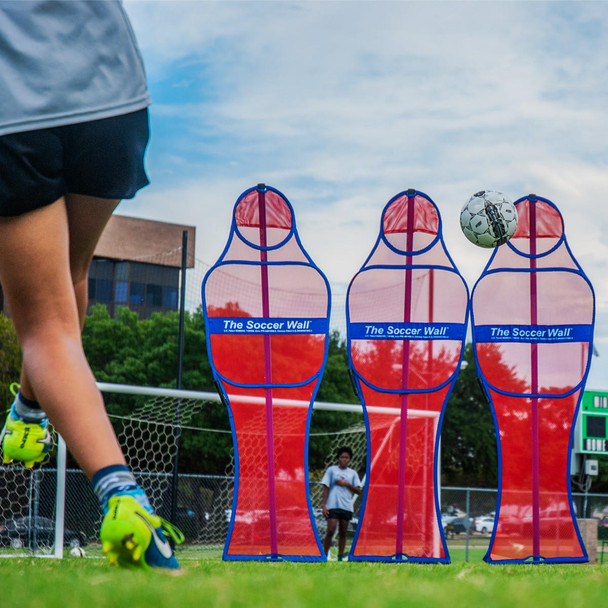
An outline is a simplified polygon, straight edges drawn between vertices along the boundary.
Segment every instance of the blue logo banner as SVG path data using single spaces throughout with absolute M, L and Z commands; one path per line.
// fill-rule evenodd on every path
M 476 342 L 504 342 L 527 343 L 549 343 L 572 342 L 590 342 L 593 334 L 593 326 L 573 324 L 567 325 L 497 325 L 479 325 L 474 327 L 474 334 Z
M 465 325 L 457 323 L 440 323 L 373 322 L 369 323 L 350 323 L 350 339 L 381 340 L 463 340 L 465 336 Z
M 328 320 L 324 318 L 264 318 L 242 317 L 207 317 L 209 334 L 235 334 L 252 335 L 275 334 L 325 334 L 328 330 Z

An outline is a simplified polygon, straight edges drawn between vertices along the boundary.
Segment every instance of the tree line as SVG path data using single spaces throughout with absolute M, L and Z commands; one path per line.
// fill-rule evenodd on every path
M 136 313 L 125 307 L 118 309 L 114 319 L 103 305 L 95 305 L 87 316 L 83 333 L 83 346 L 92 369 L 99 382 L 170 388 L 176 388 L 178 357 L 178 312 L 154 313 L 150 319 L 141 320 Z M 497 448 L 494 424 L 490 408 L 478 383 L 472 345 L 466 344 L 461 368 L 445 412 L 441 434 L 441 468 L 443 485 L 475 487 L 497 487 Z M 189 473 L 224 474 L 232 443 L 230 433 L 191 433 L 183 436 L 179 461 L 180 470 Z M 185 319 L 182 389 L 201 391 L 216 391 L 206 351 L 204 316 L 200 308 L 194 312 L 187 312 Z M 346 403 L 358 403 L 349 375 L 346 342 L 339 332 L 333 330 L 329 337 L 328 359 L 317 396 L 318 401 Z M 10 383 L 18 380 L 21 354 L 11 320 L 0 314 L 0 400 L 8 408 L 12 398 L 9 391 Z M 315 412 L 311 424 L 311 433 L 329 433 L 344 429 L 362 419 L 361 415 L 338 412 Z M 200 428 L 229 431 L 230 427 L 226 408 L 219 404 L 202 409 L 188 424 Z M 331 445 L 331 439 L 316 435 L 309 456 L 310 468 L 321 470 Z M 126 416 L 126 400 L 117 395 L 107 399 L 108 412 Z M 608 475 L 604 471 L 594 484 L 593 492 L 608 489 Z

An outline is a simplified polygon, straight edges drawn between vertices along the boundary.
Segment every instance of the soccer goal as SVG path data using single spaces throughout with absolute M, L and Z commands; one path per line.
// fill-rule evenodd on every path
M 180 558 L 221 555 L 229 526 L 234 492 L 235 463 L 227 411 L 217 393 L 98 383 L 104 397 L 109 415 L 129 464 L 137 480 L 147 492 L 156 511 L 182 529 L 186 537 L 186 544 L 178 549 Z M 53 432 L 54 446 L 45 462 L 29 470 L 17 464 L 0 466 L 0 557 L 18 557 L 29 556 L 59 558 L 73 550 L 91 556 L 101 555 L 98 537 L 103 514 L 88 481 L 80 470 L 70 466 L 64 442 Z M 366 433 L 361 404 L 315 402 L 313 416 L 328 412 L 349 412 L 353 414 L 345 427 L 333 432 L 311 432 L 308 446 L 320 445 L 325 455 L 323 468 L 335 462 L 335 449 L 342 445 L 349 445 L 353 451 L 352 467 L 365 476 L 367 445 Z M 197 466 L 199 472 L 177 474 L 176 462 L 180 457 L 179 446 L 192 444 L 204 446 L 214 444 L 222 462 L 222 474 L 206 474 L 204 463 Z M 321 537 L 325 534 L 325 523 L 321 508 L 323 491 L 318 470 L 309 475 L 311 502 L 316 526 Z M 201 421 L 201 414 L 209 408 L 219 408 L 226 421 L 222 428 L 206 428 Z M 293 408 L 308 407 L 308 403 L 293 401 Z M 359 497 L 353 505 L 357 515 L 361 501 Z
M 221 553 L 229 526 L 234 486 L 234 458 L 227 411 L 217 393 L 99 383 L 109 415 L 129 465 L 138 481 L 147 492 L 156 511 L 164 517 L 175 521 L 186 536 L 186 548 L 179 552 L 196 557 L 201 551 Z M 70 467 L 64 441 L 53 431 L 54 446 L 46 460 L 32 469 L 25 469 L 20 464 L 0 465 L 0 557 L 36 557 L 59 558 L 76 547 L 84 548 L 87 555 L 100 554 L 98 535 L 103 515 L 88 481 L 79 469 Z M 199 473 L 176 473 L 180 445 L 184 442 L 219 445 L 218 450 L 225 463 L 223 474 Z M 365 429 L 361 417 L 355 428 L 327 434 L 332 442 L 326 462 L 332 461 L 335 446 L 345 441 L 352 444 L 357 466 L 365 467 Z M 200 424 L 200 413 L 209 408 L 220 408 L 226 422 L 223 428 L 206 428 Z M 316 402 L 314 409 L 362 413 L 361 405 Z M 312 501 L 320 509 L 322 496 L 314 480 L 311 484 Z M 293 401 L 294 408 L 308 407 L 308 403 Z

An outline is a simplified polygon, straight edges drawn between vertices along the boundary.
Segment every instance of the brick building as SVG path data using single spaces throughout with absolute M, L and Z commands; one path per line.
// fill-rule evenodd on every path
M 113 317 L 118 306 L 127 306 L 143 319 L 150 317 L 153 312 L 163 312 L 179 309 L 180 270 L 182 257 L 182 231 L 188 231 L 187 268 L 194 268 L 195 227 L 115 215 L 110 220 L 97 246 L 89 275 L 89 307 L 98 303 L 105 304 Z M 0 311 L 10 315 L 10 311 L 5 310 L 3 294 L 0 286 Z

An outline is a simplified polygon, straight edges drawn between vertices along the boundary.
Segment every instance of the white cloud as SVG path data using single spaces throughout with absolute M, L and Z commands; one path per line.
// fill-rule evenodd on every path
M 598 336 L 608 344 L 608 284 L 606 274 L 608 215 L 607 194 L 608 68 L 608 2 L 432 2 L 334 1 L 268 2 L 146 1 L 133 0 L 125 2 L 138 36 L 156 101 L 151 110 L 153 135 L 148 163 L 153 185 L 122 211 L 198 226 L 197 257 L 211 263 L 217 258 L 227 238 L 232 205 L 243 190 L 263 180 L 284 192 L 294 206 L 303 244 L 333 283 L 343 287 L 365 259 L 377 236 L 380 212 L 393 195 L 411 186 L 428 193 L 441 209 L 447 246 L 471 287 L 490 255 L 466 242 L 458 226 L 459 210 L 470 194 L 484 188 L 503 191 L 515 199 L 532 191 L 555 202 L 563 213 L 571 247 L 595 286 L 598 302 Z M 608 372 L 608 348 L 604 357 L 593 361 Z

